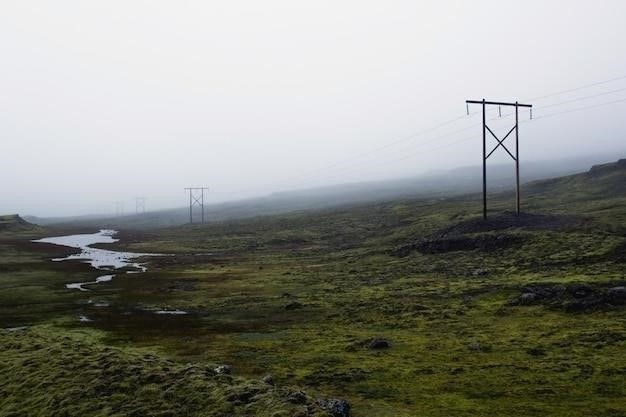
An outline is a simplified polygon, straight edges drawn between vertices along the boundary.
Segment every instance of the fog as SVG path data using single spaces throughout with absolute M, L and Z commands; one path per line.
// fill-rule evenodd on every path
M 0 185 L 0 211 L 49 216 L 115 212 L 115 201 L 124 202 L 126 212 L 134 212 L 134 197 L 147 197 L 147 209 L 182 206 L 188 201 L 183 187 L 208 185 L 207 203 L 330 184 L 413 176 L 431 171 L 481 164 L 481 133 L 479 113 L 466 116 L 466 98 L 528 102 L 536 106 L 531 122 L 527 110 L 520 111 L 520 151 L 523 171 L 524 161 L 613 152 L 618 159 L 626 148 L 626 54 L 626 1 L 270 1 L 40 1 L 3 2 L 0 8 L 0 165 L 3 179 Z M 513 118 L 507 117 L 490 122 L 499 135 L 509 130 Z M 491 163 L 506 162 L 507 154 L 500 151 Z M 569 89 L 577 90 L 555 96 L 550 94 Z

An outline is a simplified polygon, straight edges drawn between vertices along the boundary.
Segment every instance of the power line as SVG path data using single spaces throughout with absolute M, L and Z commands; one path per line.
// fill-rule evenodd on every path
M 534 101 L 541 100 L 546 98 L 564 94 L 596 86 L 613 82 L 621 80 L 626 79 L 626 75 L 621 76 L 605 80 L 584 85 L 564 90 L 544 95 L 523 100 L 527 101 Z
M 372 155 L 400 144 L 419 137 L 430 132 L 452 124 L 464 119 L 473 116 L 479 112 L 470 113 L 469 110 L 466 115 L 456 117 L 426 129 L 414 133 L 376 148 L 358 154 L 348 159 L 325 166 L 297 176 L 296 179 L 303 179 L 306 181 L 316 177 L 318 173 L 339 168 L 341 172 L 354 166 L 369 162 L 372 160 L 358 161 L 353 160 L 360 159 L 366 156 Z M 625 79 L 626 75 L 622 76 L 600 81 L 564 90 L 529 99 L 527 100 L 538 100 L 584 89 Z M 563 104 L 570 103 L 625 90 L 625 88 L 586 97 L 578 98 L 561 103 L 557 103 L 539 107 L 537 109 L 553 107 Z M 451 136 L 461 131 L 468 130 L 478 125 L 473 125 L 454 132 L 436 137 L 424 143 L 420 143 L 420 147 L 430 142 Z M 513 113 L 503 115 L 500 113 L 499 117 L 495 117 L 489 120 L 491 121 L 502 118 L 512 117 Z
M 475 128 L 482 125 L 478 123 L 441 135 L 437 136 L 426 141 L 418 143 L 410 148 L 400 149 L 389 155 L 385 155 L 384 159 L 399 154 L 406 155 L 406 152 L 413 150 L 417 147 L 422 147 L 431 144 L 440 140 Z M 370 164 L 363 167 L 358 167 L 361 165 L 377 161 L 377 159 L 370 159 L 363 161 L 355 161 L 351 164 L 346 166 L 340 166 L 335 169 L 335 173 L 329 178 L 335 178 L 340 173 L 350 172 L 354 169 L 360 169 L 370 167 Z M 489 121 L 496 121 L 509 116 L 511 114 L 500 117 L 496 116 L 487 120 Z M 408 159 L 403 157 L 398 159 L 395 158 L 387 162 L 383 162 L 383 165 L 392 162 Z M 319 176 L 306 178 L 305 181 L 310 183 L 317 178 L 319 178 Z M 460 141 L 465 141 L 470 139 L 464 139 Z M 459 141 L 453 142 L 453 144 L 458 142 Z M 411 156 L 415 154 L 412 152 Z M 444 145 L 446 148 L 448 145 Z
M 597 94 L 589 95 L 559 102 L 538 107 L 534 107 L 535 110 L 539 110 L 548 108 L 555 107 L 566 104 L 570 104 L 573 103 L 603 96 L 619 92 L 626 91 L 626 87 L 617 89 L 604 92 Z M 508 113 L 501 116 L 500 118 L 506 118 L 514 115 L 514 112 Z M 545 116 L 538 116 L 533 118 L 536 119 L 541 118 Z M 489 120 L 494 120 L 498 118 L 493 118 Z
M 441 139 L 456 135 L 463 132 L 474 128 L 479 125 L 474 124 L 469 126 L 441 135 L 434 137 L 427 141 L 420 142 L 413 146 L 409 149 L 400 149 L 390 155 L 385 155 L 385 157 L 392 156 L 399 153 L 404 153 L 409 150 L 418 147 L 422 147 L 430 144 Z M 359 165 L 366 164 L 370 162 L 376 161 L 376 158 L 371 159 L 360 161 L 353 161 L 353 163 L 348 165 L 341 165 L 337 164 L 334 168 L 327 168 L 327 170 L 332 170 L 336 172 L 340 173 L 344 171 L 349 170 Z M 310 180 L 316 177 L 308 177 L 304 180 Z
M 612 94 L 623 91 L 626 91 L 626 87 L 618 89 L 609 91 L 597 94 L 585 96 L 552 104 L 542 106 L 534 108 L 537 109 L 535 110 L 548 108 L 571 103 L 598 97 L 606 95 Z
M 556 116 L 574 112 L 592 109 L 622 102 L 626 102 L 626 97 L 621 99 L 615 100 L 603 103 L 577 108 L 549 114 L 537 117 L 532 120 L 543 119 Z
M 456 117 L 440 123 L 432 127 L 418 131 L 381 146 L 358 154 L 352 157 L 351 160 L 357 158 L 361 158 L 389 148 L 410 140 L 430 132 L 452 124 L 477 114 L 477 112 L 476 112 Z M 330 170 L 345 164 L 346 162 L 350 162 L 350 160 L 344 160 L 300 175 L 294 179 L 302 178 L 306 179 L 312 175 L 322 171 Z
M 432 148 L 423 151 L 406 154 L 399 158 L 383 161 L 379 163 L 371 165 L 353 167 L 357 172 L 364 169 L 370 169 L 410 159 L 416 156 L 420 156 L 439 150 L 447 148 L 465 142 L 476 139 L 476 136 L 472 136 L 451 142 Z M 561 115 L 578 111 L 582 111 L 619 103 L 626 102 L 626 98 L 597 104 L 550 114 L 533 118 L 528 120 L 521 121 L 518 123 L 529 123 L 537 120 Z M 333 179 L 339 177 L 339 173 L 325 178 L 328 179 Z M 495 117 L 489 120 L 500 119 Z M 476 126 L 471 126 L 468 128 L 472 128 Z M 423 143 L 422 145 L 429 144 L 427 143 Z M 509 116 L 512 114 L 508 114 L 505 116 Z M 502 116 L 504 119 L 505 115 Z
M 447 148 L 465 142 L 475 139 L 475 135 L 470 137 L 466 137 L 462 139 L 451 142 L 432 148 L 423 151 L 406 154 L 402 157 L 380 162 L 380 163 L 372 165 L 359 167 L 354 167 L 358 170 L 368 169 L 375 168 L 393 163 L 399 162 L 410 159 L 416 156 L 417 154 L 422 155 L 439 150 Z M 333 179 L 339 177 L 339 173 L 325 178 L 327 179 Z

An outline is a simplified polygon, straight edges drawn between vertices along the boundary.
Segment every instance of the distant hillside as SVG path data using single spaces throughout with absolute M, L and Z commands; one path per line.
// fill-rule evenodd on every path
M 355 183 L 276 193 L 264 197 L 209 205 L 205 206 L 205 220 L 210 221 L 221 221 L 305 210 L 315 210 L 355 204 L 409 198 L 443 198 L 475 193 L 481 190 L 481 182 L 482 168 L 475 166 L 434 173 L 419 177 L 371 182 Z M 28 218 L 38 224 L 74 225 L 94 227 L 130 228 L 143 229 L 176 226 L 189 222 L 189 207 L 176 208 L 114 218 L 105 218 L 94 216 L 85 216 L 69 218 Z M 525 182 L 582 172 L 588 169 L 596 159 L 590 157 L 571 160 L 532 162 L 524 163 L 521 175 L 522 182 Z M 489 192 L 499 192 L 509 190 L 514 186 L 514 177 L 513 164 L 488 166 Z M 200 212 L 196 210 L 193 215 L 196 222 L 200 220 Z
M 530 182 L 522 187 L 522 200 L 523 210 L 530 211 L 549 211 L 557 213 L 565 213 L 574 212 L 580 204 L 584 205 L 587 213 L 603 218 L 604 223 L 611 224 L 613 228 L 623 229 L 623 224 L 626 224 L 626 212 L 614 208 L 623 206 L 626 201 L 626 159 L 621 159 L 616 162 L 592 166 L 587 172 L 550 179 Z
M 21 232 L 36 231 L 42 228 L 26 221 L 16 214 L 12 214 L 10 215 L 0 215 L 0 232 Z
M 626 159 L 621 159 L 615 162 L 592 166 L 587 172 L 566 176 L 545 180 L 534 181 L 529 183 L 524 186 L 525 193 L 533 195 L 550 195 L 553 197 L 559 196 L 563 198 L 577 199 L 583 197 L 626 196 Z

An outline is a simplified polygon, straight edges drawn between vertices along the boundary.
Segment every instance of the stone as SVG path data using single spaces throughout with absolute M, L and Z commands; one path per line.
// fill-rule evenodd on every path
M 528 292 L 524 293 L 518 298 L 519 304 L 524 305 L 528 305 L 533 303 L 537 298 L 537 294 L 533 292 Z
M 267 374 L 261 379 L 263 383 L 270 385 L 274 385 L 274 382 L 273 377 L 271 374 Z
M 306 403 L 307 397 L 306 399 L 306 394 L 302 391 L 291 391 L 287 396 L 287 401 L 293 404 L 302 404 Z
M 391 347 L 391 343 L 386 339 L 380 338 L 374 338 L 367 344 L 367 348 L 377 350 L 382 349 L 386 349 Z
M 331 398 L 329 399 L 318 399 L 317 403 L 319 407 L 326 411 L 334 417 L 349 417 L 350 407 L 349 403 L 342 399 L 337 399 Z
M 286 305 L 285 308 L 287 310 L 293 310 L 300 309 L 304 307 L 301 303 L 295 301 Z
M 567 291 L 575 298 L 583 298 L 588 296 L 592 294 L 594 290 L 593 289 L 590 285 L 584 284 L 572 284 L 567 287 Z
M 220 365 L 216 367 L 215 367 L 214 371 L 218 374 L 223 374 L 227 375 L 231 374 L 232 370 L 232 367 L 229 365 Z
M 609 302 L 613 304 L 626 304 L 626 286 L 619 286 L 617 287 L 613 287 L 608 290 L 606 296 Z

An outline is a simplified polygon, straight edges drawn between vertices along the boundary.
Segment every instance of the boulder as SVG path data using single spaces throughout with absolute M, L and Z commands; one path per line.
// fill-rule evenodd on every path
M 373 338 L 367 345 L 368 349 L 378 350 L 382 349 L 386 349 L 391 347 L 391 343 L 387 339 L 379 338 Z
M 218 374 L 222 374 L 227 375 L 231 374 L 232 370 L 232 367 L 229 365 L 220 365 L 216 367 L 215 367 L 214 371 Z
M 626 286 L 619 286 L 617 287 L 613 287 L 608 290 L 606 296 L 608 300 L 611 304 L 626 304 Z
M 329 413 L 334 417 L 349 417 L 350 407 L 349 403 L 342 399 L 332 399 L 319 399 L 316 401 L 318 406 Z
M 583 298 L 587 297 L 592 294 L 594 290 L 593 289 L 590 285 L 586 284 L 572 284 L 567 287 L 567 291 L 575 298 Z
M 528 305 L 533 303 L 537 298 L 537 294 L 533 292 L 526 292 L 519 296 L 518 301 L 519 305 Z
M 306 403 L 307 400 L 306 395 L 303 391 L 291 391 L 287 396 L 287 401 L 293 404 L 302 404 Z

